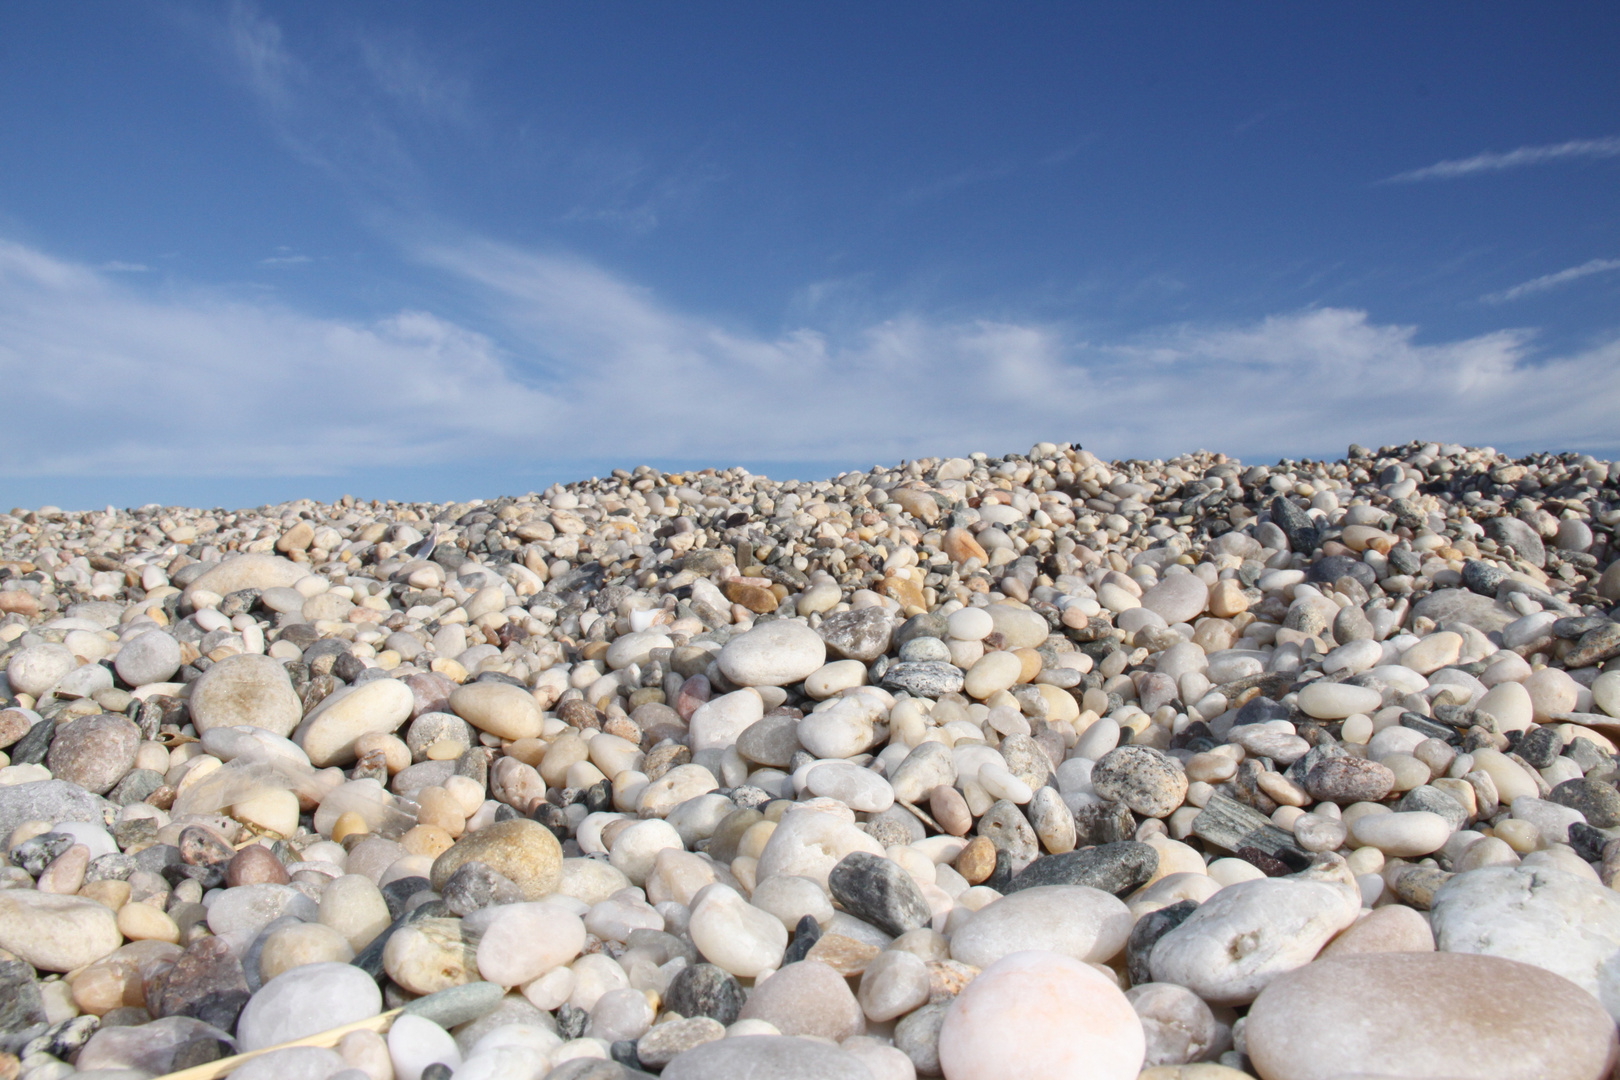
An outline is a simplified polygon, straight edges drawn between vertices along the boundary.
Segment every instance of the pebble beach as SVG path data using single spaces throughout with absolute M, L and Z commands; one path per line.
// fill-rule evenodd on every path
M 1039 443 L 1026 454 L 921 459 L 815 481 L 774 481 L 739 468 L 670 474 L 645 466 L 518 496 L 443 504 L 309 499 L 253 509 L 13 509 L 0 529 L 0 1080 L 215 1080 L 1157 1080 L 1603 1080 L 1616 1066 L 1620 986 L 1620 462 L 1420 442 L 1263 465 L 1202 452 L 1166 460 L 1104 461 L 1078 446 Z

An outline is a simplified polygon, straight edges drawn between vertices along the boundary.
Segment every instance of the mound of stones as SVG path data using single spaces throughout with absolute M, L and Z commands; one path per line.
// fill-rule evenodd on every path
M 817 483 L 778 483 L 737 470 L 669 474 L 645 467 L 519 497 L 445 505 L 304 501 L 250 510 L 15 511 L 0 517 L 0 1080 L 142 1080 L 299 1040 L 234 1068 L 239 1080 L 795 1080 L 1012 1080 L 1321 1080 L 1348 1076 L 1598 1080 L 1614 1067 L 1620 998 L 1620 639 L 1619 466 L 1572 454 L 1509 460 L 1491 450 L 1423 443 L 1251 467 L 1215 454 L 1108 463 L 1079 448 L 1042 443 L 1025 455 L 919 460 Z

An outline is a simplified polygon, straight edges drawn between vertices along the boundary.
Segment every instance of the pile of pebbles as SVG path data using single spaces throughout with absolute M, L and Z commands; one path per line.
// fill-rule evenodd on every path
M 737 470 L 668 474 L 644 467 L 516 498 L 443 505 L 304 501 L 253 510 L 22 511 L 0 516 L 0 841 L 0 1080 L 141 1080 L 357 1024 L 344 1037 L 258 1056 L 231 1073 L 241 1080 L 734 1080 L 1317 1079 L 1351 1075 L 1598 1080 L 1614 1065 L 1620 998 L 1620 623 L 1620 463 L 1422 443 L 1250 467 L 1217 454 L 1107 463 L 1079 448 L 1042 443 L 1025 455 L 919 460 L 817 483 L 775 482 Z

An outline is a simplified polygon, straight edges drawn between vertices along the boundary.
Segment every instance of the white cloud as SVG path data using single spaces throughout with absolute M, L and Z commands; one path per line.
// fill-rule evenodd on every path
M 259 265 L 267 267 L 289 267 L 307 264 L 313 261 L 311 256 L 299 254 L 266 257 L 259 260 Z
M 1087 343 L 1062 326 L 987 320 L 942 321 L 905 313 L 840 336 L 808 327 L 761 335 L 675 309 L 589 262 L 466 241 L 420 250 L 421 261 L 460 282 L 486 308 L 490 333 L 478 333 L 427 311 L 404 311 L 365 323 L 317 317 L 270 300 L 230 298 L 208 291 L 155 296 L 21 245 L 0 243 L 0 373 L 19 408 L 0 432 L 0 469 L 15 475 L 293 475 L 410 466 L 571 461 L 889 461 L 930 454 L 1019 450 L 1040 439 L 1076 440 L 1105 455 L 1162 457 L 1201 447 L 1249 457 L 1339 454 L 1350 441 L 1374 444 L 1420 438 L 1551 448 L 1611 448 L 1620 395 L 1620 340 L 1565 357 L 1538 357 L 1528 331 L 1505 330 L 1459 341 L 1419 344 L 1417 328 L 1374 324 L 1364 312 L 1332 308 L 1301 311 L 1234 327 L 1177 326 L 1121 342 Z
M 1588 276 L 1620 269 L 1620 259 L 1593 259 L 1581 265 L 1538 277 L 1496 293 L 1489 294 L 1481 298 L 1484 302 L 1495 304 L 1514 300 L 1526 295 L 1549 290 Z
M 1522 147 L 1506 152 L 1484 152 L 1468 158 L 1442 161 L 1426 167 L 1389 177 L 1385 182 L 1392 183 L 1455 178 L 1482 172 L 1494 172 L 1566 159 L 1591 158 L 1599 159 L 1620 157 L 1620 136 L 1593 139 L 1574 140 L 1552 145 Z
M 143 264 L 114 260 L 102 263 L 99 269 L 105 272 L 132 273 L 141 273 L 150 272 L 150 267 Z

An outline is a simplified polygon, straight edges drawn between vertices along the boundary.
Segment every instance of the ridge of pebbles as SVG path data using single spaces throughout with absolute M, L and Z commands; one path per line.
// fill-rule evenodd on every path
M 1265 466 L 1200 452 L 1166 461 L 1104 462 L 1078 447 L 1040 443 L 1027 454 L 919 460 L 816 482 L 775 482 L 737 469 L 671 474 L 643 467 L 519 497 L 448 504 L 301 501 L 249 510 L 12 511 L 0 531 L 0 1080 L 142 1080 L 405 1008 L 389 1032 L 259 1056 L 232 1074 L 246 1080 L 621 1080 L 625 1078 L 1202 1080 L 1383 1075 L 1599 1080 L 1614 1067 L 1620 999 L 1620 540 L 1620 465 L 1566 453 L 1510 459 L 1492 450 L 1422 442 Z

